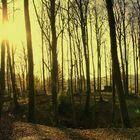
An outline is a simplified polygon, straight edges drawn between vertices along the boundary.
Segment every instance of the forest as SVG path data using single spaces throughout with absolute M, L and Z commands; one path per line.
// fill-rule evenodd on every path
M 0 5 L 0 73 L 0 140 L 70 140 L 98 140 L 129 139 L 140 139 L 140 86 L 139 88 L 140 80 L 139 70 L 140 60 L 140 0 L 48 0 L 1 0 Z

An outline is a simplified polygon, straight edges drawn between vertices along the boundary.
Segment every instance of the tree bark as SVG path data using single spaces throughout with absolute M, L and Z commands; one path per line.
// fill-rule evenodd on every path
M 82 0 L 80 0 L 78 6 L 79 6 L 80 16 L 81 31 L 82 35 L 82 40 L 84 52 L 85 63 L 86 67 L 86 88 L 87 88 L 86 92 L 87 96 L 86 97 L 85 112 L 87 113 L 89 112 L 90 100 L 91 89 L 90 82 L 90 65 L 89 54 L 88 41 L 88 37 L 87 22 L 87 13 L 88 5 L 88 1 L 82 2 Z
M 41 33 L 41 41 L 42 45 L 41 43 L 42 47 L 41 49 L 42 53 L 42 75 L 43 85 L 43 90 L 45 95 L 46 93 L 46 86 L 45 73 L 44 59 L 44 35 L 42 30 Z M 41 14 L 42 22 L 42 29 L 44 26 L 43 18 L 44 16 L 44 12 L 43 3 L 42 5 L 42 10 Z
M 15 110 L 18 110 L 19 109 L 19 105 L 17 97 L 17 89 L 16 84 L 15 73 L 14 75 L 12 64 L 10 52 L 9 42 L 7 40 L 6 42 L 7 50 L 8 64 L 9 62 L 10 73 L 12 85 L 13 93 L 13 97 L 15 108 Z
M 50 0 L 50 22 L 51 26 L 52 40 L 52 45 L 51 43 L 52 47 L 51 49 L 52 51 L 52 71 L 51 80 L 52 96 L 53 110 L 54 116 L 54 120 L 57 124 L 57 93 L 58 77 L 58 69 L 57 54 L 57 44 L 56 29 L 56 10 L 55 1 L 57 0 Z
M 118 95 L 120 107 L 121 116 L 123 127 L 128 128 L 126 127 L 130 127 L 130 123 L 127 107 L 125 99 L 125 96 L 122 83 L 121 78 L 119 63 L 118 59 L 117 50 L 116 32 L 115 25 L 115 21 L 113 9 L 113 5 L 112 0 L 106 0 L 106 5 L 108 14 L 108 18 L 110 31 L 111 50 L 112 59 L 113 67 L 114 68 L 113 71 L 113 75 L 116 75 L 114 76 L 113 76 L 116 88 Z
M 6 43 L 5 39 L 3 39 L 1 45 L 1 69 L 0 78 L 1 76 L 0 81 L 0 117 L 1 117 L 3 102 L 3 98 L 5 91 L 5 49 Z M 1 1 L 2 3 L 2 16 L 3 24 L 5 24 L 8 18 L 7 13 L 7 0 L 3 0 Z
M 28 116 L 28 121 L 30 122 L 34 122 L 35 120 L 35 108 L 34 93 L 34 70 L 33 57 L 32 42 L 31 27 L 30 21 L 29 10 L 29 2 L 28 0 L 24 0 L 24 9 L 25 23 L 26 33 L 27 49 L 28 55 L 27 53 L 28 57 L 28 79 L 29 77 L 28 82 L 29 80 L 28 84 L 29 96 L 29 101 Z

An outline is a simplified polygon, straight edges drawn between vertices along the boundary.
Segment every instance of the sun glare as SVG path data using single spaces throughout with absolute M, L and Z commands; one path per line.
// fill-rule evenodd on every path
M 13 27 L 14 25 L 8 22 L 9 23 L 2 24 L 0 25 L 0 29 L 1 33 L 0 31 L 1 35 L 0 33 L 1 39 L 5 39 L 11 41 L 15 38 L 13 38 L 14 34 L 13 36 L 14 31 Z
M 0 23 L 0 40 L 6 39 L 7 40 L 11 43 L 17 44 L 20 40 L 20 43 L 22 39 L 23 41 L 23 35 L 22 30 L 20 30 L 19 26 L 18 28 L 19 25 L 15 23 L 11 22 L 8 22 L 4 24 L 2 23 Z

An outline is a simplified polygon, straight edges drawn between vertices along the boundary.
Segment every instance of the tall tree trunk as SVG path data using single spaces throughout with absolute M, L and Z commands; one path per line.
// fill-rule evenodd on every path
M 68 79 L 67 83 L 68 87 L 68 91 L 67 92 L 69 96 L 70 94 L 70 79 L 69 74 L 70 76 L 70 70 L 69 57 L 69 47 L 67 47 L 67 66 L 68 70 L 67 68 L 68 75 Z M 69 46 L 68 43 L 67 41 L 67 46 Z
M 139 57 L 139 62 L 140 60 L 140 1 L 138 0 L 137 0 L 138 10 L 138 43 Z M 138 69 L 138 58 L 136 59 L 137 63 L 136 62 L 137 66 L 137 92 L 139 92 L 139 78 L 138 80 L 139 76 L 138 72 L 139 74 Z
M 123 32 L 124 44 L 124 48 L 125 52 L 124 50 L 125 54 L 125 71 L 126 69 L 125 78 L 125 95 L 129 95 L 128 84 L 128 59 L 127 52 L 128 54 L 127 49 L 126 36 L 125 22 L 125 11 L 124 13 L 123 26 Z
M 72 104 L 74 100 L 73 91 L 73 60 L 72 47 L 72 40 L 70 27 L 70 23 L 69 10 L 69 1 L 68 4 L 68 30 L 69 40 L 69 44 L 70 58 L 70 79 L 71 83 L 70 81 L 70 88 L 71 94 Z
M 9 83 L 11 83 L 10 79 L 9 68 L 9 61 L 8 63 L 9 60 L 7 56 L 7 66 L 6 70 L 7 68 L 6 75 L 6 79 L 7 83 L 6 81 L 7 88 L 7 92 L 10 93 L 11 93 L 11 84 Z
M 92 39 L 90 41 L 91 45 L 91 53 L 92 61 L 93 75 L 93 82 L 94 86 L 93 91 L 94 95 L 92 96 L 94 96 L 94 100 L 96 103 L 95 91 L 96 93 L 96 82 L 95 77 L 96 79 L 95 74 L 95 70 L 94 61 L 94 57 L 93 44 L 93 39 L 92 26 L 92 18 L 90 14 L 90 30 L 91 34 L 90 32 L 91 36 L 90 38 Z
M 52 51 L 52 73 L 51 78 L 52 98 L 53 108 L 54 116 L 54 120 L 57 124 L 57 93 L 58 77 L 58 69 L 57 54 L 57 44 L 56 29 L 56 10 L 55 1 L 57 0 L 50 0 L 50 21 L 51 25 L 52 41 L 52 45 L 51 43 L 52 47 L 51 49 Z
M 5 39 L 5 45 L 7 48 L 7 52 L 8 62 L 9 66 L 8 64 L 9 67 L 7 68 L 10 68 L 10 72 L 12 85 L 13 92 L 13 96 L 15 107 L 15 109 L 19 109 L 19 106 L 17 98 L 17 96 L 16 83 L 15 76 L 13 70 L 11 57 L 10 52 L 9 41 Z M 7 2 L 5 2 L 5 9 L 6 7 L 5 11 L 6 9 L 5 14 L 5 22 L 8 22 L 8 17 L 7 6 Z
M 122 37 L 121 32 L 120 30 L 119 35 L 119 44 L 120 52 L 121 60 L 122 70 L 123 84 L 123 88 L 125 88 L 125 82 L 126 84 L 125 80 L 126 82 L 125 75 L 125 70 L 123 58 L 122 46 L 121 41 L 122 43 L 121 39 L 121 35 Z M 121 26 L 120 29 L 121 31 Z
M 131 31 L 132 44 L 133 50 L 133 57 L 134 71 L 134 79 L 135 91 L 134 91 L 136 95 L 137 91 L 137 75 L 136 62 L 136 53 L 135 55 L 136 51 L 135 53 L 136 50 L 135 45 L 134 32 L 134 23 L 132 20 Z
M 86 67 L 86 86 L 87 90 L 86 92 L 87 96 L 86 97 L 85 112 L 87 113 L 89 112 L 90 102 L 91 87 L 90 84 L 90 62 L 89 55 L 88 40 L 88 36 L 87 21 L 87 13 L 88 5 L 89 1 L 82 2 L 82 0 L 80 0 L 79 4 L 77 5 L 79 5 L 80 15 L 81 32 L 82 34 L 82 40 L 84 52 L 85 63 Z
M 123 34 L 123 38 L 124 48 L 124 53 L 125 67 L 125 84 L 124 82 L 125 95 L 129 95 L 128 86 L 128 54 L 127 47 L 126 32 L 126 1 L 124 0 L 122 1 L 120 1 L 120 5 L 118 6 L 120 6 L 120 10 L 122 19 L 122 26 L 123 32 L 122 30 Z
M 12 85 L 13 93 L 13 97 L 15 108 L 15 110 L 18 110 L 19 109 L 19 105 L 17 97 L 17 90 L 16 83 L 15 74 L 14 74 L 12 65 L 10 51 L 9 43 L 10 42 L 6 41 L 7 50 L 8 60 L 10 71 Z
M 138 10 L 138 44 L 139 56 L 140 58 L 140 1 L 138 0 L 137 0 Z M 140 59 L 139 58 L 139 60 L 140 60 Z
M 74 61 L 76 62 L 74 63 L 74 71 L 75 71 L 75 93 L 79 93 L 79 90 L 80 88 L 79 88 L 79 84 L 78 83 L 79 82 L 79 69 L 78 69 L 77 52 L 76 52 L 76 44 L 75 44 L 75 41 L 73 37 Z M 74 27 L 73 27 L 73 30 L 74 30 Z M 77 92 L 77 89 L 78 89 L 78 92 Z M 78 82 L 77 81 L 78 81 Z
M 105 63 L 105 73 L 106 85 L 108 85 L 108 81 L 107 70 L 107 58 L 106 47 L 106 43 L 104 46 L 104 51 Z
M 68 0 L 68 14 L 67 12 L 68 16 L 68 30 L 69 40 L 69 44 L 70 58 L 70 85 L 71 89 L 70 87 L 71 91 L 70 89 L 71 94 L 71 98 L 72 112 L 73 116 L 72 114 L 73 122 L 74 127 L 76 125 L 75 116 L 75 109 L 74 94 L 74 88 L 73 83 L 74 81 L 73 76 L 74 66 L 73 61 L 73 57 L 72 42 L 72 32 L 70 26 L 70 3 Z
M 115 105 L 116 101 L 115 92 L 115 76 L 113 70 L 113 65 L 112 68 L 112 76 L 113 74 L 112 79 L 112 122 L 114 126 L 115 116 Z
M 99 16 L 98 18 L 99 14 L 98 16 L 96 1 L 95 2 L 95 9 L 94 7 L 95 15 L 95 27 L 96 37 L 97 51 L 97 63 L 98 75 L 97 73 L 98 77 L 97 78 L 98 88 L 100 100 L 101 102 L 103 99 L 101 93 L 101 40 L 100 33 L 101 35 L 100 30 L 101 27 L 99 27 Z
M 79 69 L 79 87 L 80 101 L 80 105 L 82 102 L 82 97 L 83 93 L 82 95 L 83 91 L 83 78 L 84 74 L 82 77 L 82 65 L 83 67 L 82 62 L 83 61 L 82 58 L 83 60 L 82 55 L 80 43 L 80 40 L 78 34 L 78 26 L 76 26 L 76 34 L 77 38 L 76 39 L 76 43 L 78 51 L 78 55 Z
M 1 73 L 0 77 L 1 75 L 0 84 L 0 116 L 1 118 L 1 114 L 3 102 L 3 98 L 5 91 L 5 50 L 6 42 L 3 38 L 1 45 L 1 71 L 0 75 Z M 5 24 L 8 19 L 7 14 L 7 0 L 3 0 L 1 1 L 2 3 L 2 14 L 3 24 Z
M 135 74 L 137 75 L 136 78 L 137 83 L 136 81 L 137 86 L 137 90 L 136 90 L 138 94 L 139 92 L 139 68 L 138 63 L 139 65 L 138 55 L 136 58 L 136 69 L 137 73 Z M 137 52 L 136 51 L 136 53 L 137 53 Z
M 29 97 L 29 101 L 28 116 L 28 121 L 30 122 L 34 122 L 35 120 L 35 108 L 34 93 L 34 70 L 33 57 L 32 42 L 31 27 L 30 21 L 29 10 L 29 2 L 28 0 L 24 0 L 24 12 L 25 20 L 26 36 L 27 43 L 28 61 L 28 76 L 29 80 L 28 78 L 29 84 L 28 82 Z
M 43 89 L 45 95 L 46 93 L 46 85 L 45 76 L 45 72 L 44 59 L 44 35 L 42 29 L 41 31 L 41 37 L 42 49 L 41 47 L 42 55 L 42 75 L 43 85 Z M 42 28 L 44 28 L 44 24 L 43 20 L 44 14 L 44 8 L 42 3 L 42 11 L 41 15 L 42 21 L 41 20 L 42 24 Z
M 62 57 L 62 80 L 61 78 L 62 84 L 62 94 L 64 94 L 64 18 L 65 17 L 61 16 L 62 24 L 62 28 L 63 32 L 62 30 L 61 43 L 61 52 L 62 54 L 61 53 Z
M 123 127 L 130 127 L 130 123 L 127 107 L 125 99 L 125 96 L 122 83 L 121 78 L 121 76 L 119 64 L 117 52 L 117 45 L 116 36 L 115 21 L 113 9 L 113 5 L 112 0 L 106 0 L 106 1 L 107 6 L 106 4 L 108 14 L 108 18 L 110 30 L 110 35 L 111 47 L 111 51 L 113 67 L 114 68 L 113 71 L 113 75 L 116 75 L 112 78 L 114 78 L 115 85 L 117 90 L 119 100 L 121 116 L 122 121 L 123 125 Z

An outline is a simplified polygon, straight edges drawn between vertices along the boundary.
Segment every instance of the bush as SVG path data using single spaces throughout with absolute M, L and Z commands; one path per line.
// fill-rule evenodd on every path
M 58 108 L 58 112 L 60 115 L 64 115 L 64 116 L 68 113 L 72 112 L 71 98 L 70 96 L 66 95 L 60 95 L 59 97 Z

